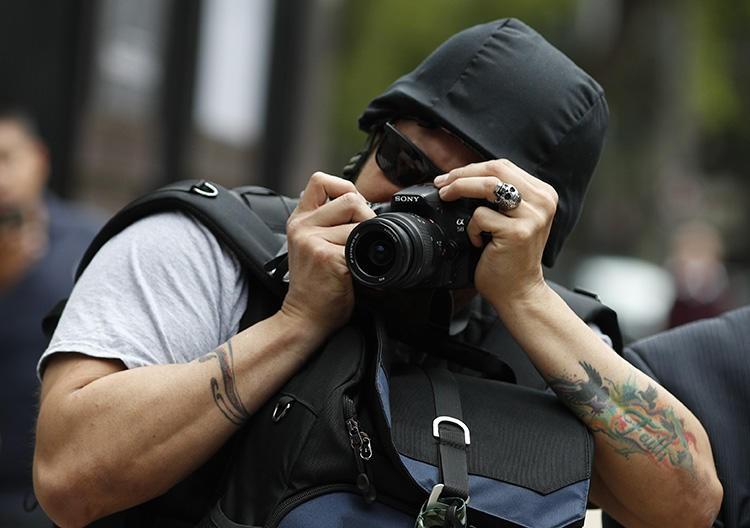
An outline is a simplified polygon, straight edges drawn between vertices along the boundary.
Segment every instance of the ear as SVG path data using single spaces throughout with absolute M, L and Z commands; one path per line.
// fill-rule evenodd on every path
M 368 158 L 370 153 L 377 142 L 378 133 L 372 132 L 368 136 L 363 149 L 350 158 L 349 162 L 345 165 L 342 171 L 342 177 L 351 181 L 355 181 Z

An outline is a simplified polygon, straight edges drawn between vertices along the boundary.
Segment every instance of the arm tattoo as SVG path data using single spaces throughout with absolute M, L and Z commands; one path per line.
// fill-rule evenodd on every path
M 593 432 L 606 435 L 617 453 L 627 458 L 634 454 L 643 454 L 654 462 L 684 469 L 694 474 L 690 445 L 697 453 L 695 436 L 684 429 L 684 421 L 677 417 L 673 409 L 659 400 L 656 388 L 649 384 L 644 390 L 640 390 L 632 378 L 621 384 L 608 379 L 603 380 L 599 372 L 587 362 L 579 362 L 586 375 L 586 379 L 575 379 L 554 378 L 549 381 L 550 386 L 567 406 L 586 423 Z
M 233 352 L 231 339 L 210 353 L 197 359 L 201 363 L 217 358 L 222 378 L 221 384 L 216 377 L 212 377 L 210 381 L 210 387 L 212 396 L 216 404 L 219 409 L 229 421 L 236 425 L 242 425 L 250 415 L 244 406 L 240 398 L 237 390 L 234 372 L 234 363 Z

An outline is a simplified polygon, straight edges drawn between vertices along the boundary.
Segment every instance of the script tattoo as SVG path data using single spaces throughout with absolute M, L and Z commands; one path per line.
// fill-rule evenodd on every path
M 222 379 L 221 383 L 216 377 L 212 377 L 210 381 L 210 387 L 213 398 L 216 404 L 219 409 L 229 421 L 236 425 L 242 425 L 249 415 L 240 398 L 237 390 L 234 372 L 234 361 L 231 340 L 210 353 L 198 359 L 198 362 L 202 363 L 214 359 L 218 360 L 220 370 Z
M 609 379 L 603 380 L 599 372 L 587 362 L 579 362 L 586 375 L 587 379 L 573 379 L 555 378 L 550 380 L 549 385 L 556 393 L 595 433 L 600 432 L 608 437 L 617 453 L 627 458 L 634 454 L 646 455 L 653 461 L 684 469 L 693 474 L 693 461 L 690 446 L 697 452 L 695 436 L 684 429 L 684 421 L 676 416 L 673 408 L 659 401 L 658 391 L 651 385 L 640 391 L 633 379 L 618 384 Z

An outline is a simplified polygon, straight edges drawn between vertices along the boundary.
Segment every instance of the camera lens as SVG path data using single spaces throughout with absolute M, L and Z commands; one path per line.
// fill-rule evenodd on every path
M 394 260 L 395 250 L 393 241 L 389 239 L 385 233 L 377 231 L 371 231 L 362 235 L 362 239 L 358 242 L 356 252 L 356 258 L 365 273 L 375 276 L 387 273 Z
M 373 219 L 363 222 L 353 230 L 346 244 L 346 253 L 347 263 L 354 279 L 366 286 L 380 288 L 407 287 L 417 287 L 429 281 L 439 266 L 442 259 L 439 252 L 435 250 L 435 245 L 442 242 L 444 237 L 439 227 L 432 222 L 412 213 L 389 213 L 384 213 Z
M 371 245 L 368 251 L 370 260 L 375 266 L 382 267 L 387 267 L 393 260 L 393 249 L 392 244 L 386 241 L 377 241 Z

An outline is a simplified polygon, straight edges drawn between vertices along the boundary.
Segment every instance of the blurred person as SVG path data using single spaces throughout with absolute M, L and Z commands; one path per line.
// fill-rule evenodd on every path
M 727 270 L 723 262 L 724 249 L 721 235 L 716 228 L 705 222 L 696 221 L 683 224 L 676 232 L 671 243 L 671 253 L 666 265 L 672 274 L 675 284 L 676 296 L 669 315 L 669 327 L 671 328 L 701 319 L 718 316 L 733 306 Z
M 724 499 L 714 526 L 724 528 L 737 528 L 750 526 L 750 444 L 747 440 L 750 436 L 750 344 L 750 305 L 714 317 L 687 324 L 638 341 L 628 346 L 623 356 L 640 370 L 658 382 L 683 402 L 700 419 L 710 438 L 714 451 L 718 476 L 724 489 Z M 615 527 L 620 525 L 605 516 L 604 527 Z M 716 240 L 712 233 L 708 240 Z
M 354 159 L 356 182 L 317 172 L 310 179 L 287 225 L 290 283 L 279 311 L 242 331 L 239 321 L 254 295 L 236 258 L 200 222 L 183 213 L 160 213 L 137 221 L 106 242 L 83 272 L 69 300 L 50 345 L 38 366 L 42 389 L 34 467 L 35 489 L 47 513 L 64 528 L 81 526 L 131 507 L 123 517 L 103 519 L 97 526 L 133 525 L 150 512 L 136 507 L 170 490 L 211 458 L 353 313 L 354 291 L 343 253 L 347 236 L 358 223 L 375 217 L 367 203 L 384 201 L 409 184 L 434 182 L 445 202 L 469 197 L 496 203 L 498 208 L 478 207 L 467 227 L 472 244 L 482 247 L 482 232 L 487 239 L 474 277 L 476 290 L 462 293 L 488 310 L 490 323 L 500 319 L 553 390 L 592 433 L 596 447 L 589 499 L 628 526 L 709 526 L 714 519 L 722 497 L 709 442 L 702 425 L 679 400 L 621 358 L 595 329 L 586 325 L 544 281 L 542 264 L 551 265 L 578 217 L 588 182 L 599 156 L 608 114 L 602 88 L 533 30 L 517 20 L 505 19 L 467 29 L 448 40 L 415 69 L 370 103 L 358 124 L 371 136 L 366 149 Z M 458 333 L 464 332 L 480 314 L 458 310 L 454 318 Z M 499 208 L 508 184 L 520 191 L 513 207 Z M 646 427 L 630 417 L 636 409 L 653 414 Z M 669 440 L 654 453 L 657 438 Z
M 40 508 L 36 506 L 32 491 L 31 468 L 33 449 L 33 432 L 38 386 L 34 367 L 46 345 L 40 324 L 41 319 L 54 304 L 72 288 L 74 267 L 101 223 L 93 215 L 58 199 L 45 190 L 49 169 L 49 154 L 29 113 L 17 106 L 0 104 L 0 321 L 0 342 L 2 346 L 0 394 L 3 409 L 0 418 L 0 526 L 16 527 L 49 526 L 49 522 Z

